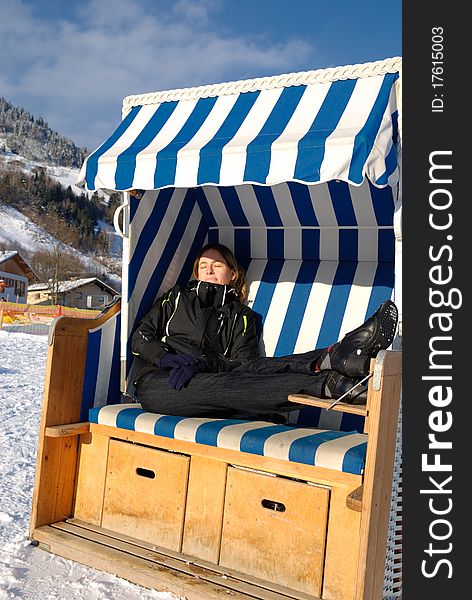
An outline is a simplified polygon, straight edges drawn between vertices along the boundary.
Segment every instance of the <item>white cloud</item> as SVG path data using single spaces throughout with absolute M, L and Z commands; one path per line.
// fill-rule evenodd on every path
M 52 127 L 81 145 L 86 145 L 92 149 L 106 138 L 121 118 L 121 101 L 127 95 L 280 73 L 297 69 L 314 54 L 313 46 L 293 36 L 276 43 L 262 36 L 250 39 L 241 35 L 230 36 L 219 31 L 212 21 L 212 14 L 221 7 L 221 0 L 179 0 L 166 7 L 166 3 L 144 0 L 84 0 L 78 10 L 76 22 L 64 17 L 48 21 L 35 15 L 22 0 L 0 0 L 3 17 L 0 21 L 0 37 L 3 49 L 0 70 L 0 92 L 6 99 L 47 120 Z

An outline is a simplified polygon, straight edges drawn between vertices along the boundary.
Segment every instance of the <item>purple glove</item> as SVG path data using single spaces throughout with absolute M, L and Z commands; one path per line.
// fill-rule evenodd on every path
M 158 366 L 162 369 L 173 369 L 184 366 L 197 365 L 201 364 L 201 360 L 198 358 L 190 355 L 182 354 L 177 354 L 166 352 L 161 358 Z
M 199 360 L 199 364 L 189 365 L 183 365 L 172 369 L 168 380 L 169 386 L 177 390 L 181 390 L 196 374 L 202 372 L 206 370 L 203 362 Z

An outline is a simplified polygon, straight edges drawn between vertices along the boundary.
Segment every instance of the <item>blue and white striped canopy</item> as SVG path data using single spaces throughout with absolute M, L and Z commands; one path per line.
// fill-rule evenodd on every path
M 247 183 L 270 185 L 293 181 L 310 184 L 339 180 L 360 186 L 366 176 L 376 187 L 393 186 L 399 177 L 395 146 L 397 134 L 397 107 L 394 85 L 399 73 L 389 72 L 372 76 L 316 83 L 292 85 L 226 94 L 148 103 L 133 106 L 115 131 L 85 162 L 79 175 L 78 184 L 89 190 L 151 190 L 169 187 L 188 188 L 204 185 L 235 186 Z

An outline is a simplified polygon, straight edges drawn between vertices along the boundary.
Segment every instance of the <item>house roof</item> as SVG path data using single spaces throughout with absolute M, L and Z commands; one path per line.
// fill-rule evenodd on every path
M 65 293 L 70 291 L 75 290 L 89 284 L 94 284 L 101 288 L 102 290 L 114 295 L 120 293 L 99 279 L 95 277 L 90 278 L 85 278 L 81 279 L 62 282 L 59 285 L 58 293 Z M 46 290 L 49 286 L 45 283 L 37 283 L 29 286 L 29 291 L 37 291 Z
M 5 262 L 11 258 L 19 254 L 18 253 L 17 251 L 0 251 L 0 264 L 4 262 Z
M 38 291 L 45 290 L 48 288 L 47 284 L 43 283 L 35 283 L 37 284 L 33 284 L 28 287 L 28 291 Z
M 7 250 L 5 251 L 0 251 L 0 265 L 12 259 L 16 261 L 19 266 L 23 269 L 29 280 L 34 281 L 38 281 L 39 279 L 37 275 L 25 260 L 21 256 L 18 251 Z

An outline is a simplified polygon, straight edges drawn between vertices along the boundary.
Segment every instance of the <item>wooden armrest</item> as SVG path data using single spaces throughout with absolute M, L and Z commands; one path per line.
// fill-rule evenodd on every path
M 50 426 L 45 428 L 45 435 L 48 437 L 56 437 L 58 438 L 78 435 L 89 432 L 90 424 L 89 422 L 85 422 L 79 423 L 66 424 L 54 426 Z
M 363 492 L 363 484 L 349 494 L 346 499 L 346 506 L 350 509 L 361 513 L 362 506 Z
M 287 399 L 291 402 L 324 408 L 328 407 L 335 401 L 330 399 L 323 399 L 304 394 L 290 394 Z M 364 416 L 368 415 L 366 405 L 357 405 L 340 402 L 333 406 L 331 410 L 339 411 Z

